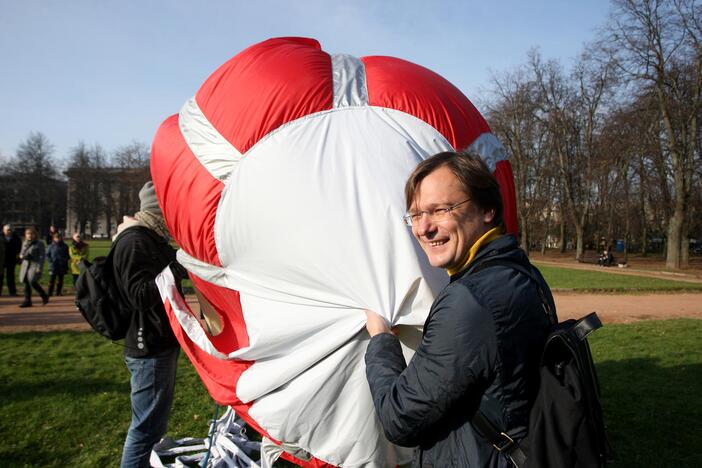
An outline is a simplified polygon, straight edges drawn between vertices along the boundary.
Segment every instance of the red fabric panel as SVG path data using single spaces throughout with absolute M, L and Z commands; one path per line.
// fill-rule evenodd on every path
M 232 406 L 236 413 L 258 432 L 270 438 L 270 436 L 247 414 L 252 404 L 244 404 L 237 398 L 235 390 L 237 381 L 243 372 L 254 363 L 250 361 L 220 360 L 208 354 L 191 341 L 180 325 L 174 314 L 171 303 L 167 300 L 164 304 L 171 326 L 179 343 L 198 373 L 210 395 L 218 404 Z
M 410 114 L 429 124 L 442 134 L 455 149 L 460 151 L 466 148 L 481 134 L 490 131 L 487 123 L 478 111 L 462 92 L 441 76 L 426 68 L 398 58 L 381 56 L 361 57 L 366 69 L 366 79 L 370 105 L 391 108 Z
M 172 328 L 179 343 L 198 373 L 209 394 L 218 404 L 231 406 L 234 410 L 246 423 L 263 436 L 267 437 L 279 446 L 280 442 L 273 438 L 248 414 L 253 403 L 243 404 L 236 395 L 236 385 L 242 373 L 252 365 L 253 361 L 233 360 L 220 360 L 206 353 L 193 342 L 183 330 L 174 314 L 170 301 L 166 301 L 165 308 Z M 233 301 L 227 310 L 235 310 L 242 311 L 237 292 L 215 286 L 191 274 L 192 281 L 213 306 L 221 313 L 219 308 L 223 305 L 219 301 L 229 299 Z M 335 466 L 314 458 L 307 462 L 298 459 L 283 451 L 283 458 L 302 467 L 311 468 L 332 468 Z M 219 342 L 231 338 L 231 334 L 225 329 L 216 337 L 211 337 L 211 341 L 222 352 L 229 352 L 222 349 Z M 241 346 L 248 346 L 248 337 L 244 329 L 245 342 L 241 341 Z M 229 327 L 230 331 L 235 327 Z
M 226 288 L 217 286 L 202 279 L 191 273 L 190 277 L 195 288 L 200 291 L 207 300 L 213 307 L 220 317 L 222 324 L 222 331 L 217 335 L 209 339 L 220 352 L 227 354 L 249 345 L 249 339 L 242 311 L 239 292 Z
M 214 237 L 214 226 L 216 211 L 224 185 L 212 176 L 196 158 L 182 137 L 178 122 L 178 115 L 173 115 L 163 122 L 157 132 L 152 145 L 151 162 L 151 174 L 156 190 L 158 201 L 171 234 L 181 248 L 193 257 L 210 264 L 221 265 L 216 248 Z
M 506 232 L 517 236 L 519 231 L 518 222 L 516 202 L 516 196 L 514 184 L 513 174 L 510 162 L 507 159 L 497 162 L 494 174 L 499 185 L 503 203 L 503 216 Z
M 333 93 L 330 56 L 322 51 L 317 40 L 302 38 L 274 38 L 249 47 L 225 63 L 208 78 L 196 95 L 196 100 L 202 111 L 223 137 L 243 154 L 265 135 L 286 123 L 312 113 L 331 109 L 333 104 Z

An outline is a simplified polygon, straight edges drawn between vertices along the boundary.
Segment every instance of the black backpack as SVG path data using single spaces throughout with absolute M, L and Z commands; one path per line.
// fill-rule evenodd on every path
M 128 308 L 122 304 L 120 293 L 113 277 L 113 256 L 115 244 L 114 243 L 106 257 L 96 257 L 92 263 L 85 260 L 81 261 L 80 266 L 81 272 L 75 285 L 76 293 L 75 304 L 83 316 L 93 329 L 110 340 L 119 340 L 125 337 L 131 321 L 131 314 Z
M 527 439 L 518 442 L 513 440 L 510 435 L 497 428 L 479 409 L 472 420 L 474 427 L 518 468 L 540 468 L 603 467 L 613 454 L 606 434 L 600 398 L 600 389 L 587 338 L 591 332 L 601 327 L 602 323 L 594 312 L 578 320 L 571 319 L 558 323 L 556 313 L 541 286 L 541 282 L 533 270 L 511 261 L 497 259 L 486 261 L 474 267 L 473 272 L 498 264 L 515 269 L 528 276 L 537 286 L 545 312 L 551 324 L 543 350 L 540 365 L 540 385 L 530 413 Z

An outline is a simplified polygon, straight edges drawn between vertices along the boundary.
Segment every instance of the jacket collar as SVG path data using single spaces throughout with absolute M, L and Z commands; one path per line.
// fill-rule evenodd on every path
M 462 277 L 472 270 L 472 267 L 480 263 L 488 258 L 495 258 L 508 256 L 518 248 L 516 239 L 513 235 L 509 234 L 507 235 L 503 235 L 484 246 L 475 256 L 468 266 L 449 278 L 451 282 L 452 282 Z

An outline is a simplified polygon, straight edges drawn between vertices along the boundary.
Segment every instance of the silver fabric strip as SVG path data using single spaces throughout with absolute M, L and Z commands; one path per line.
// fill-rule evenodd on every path
M 242 158 L 242 154 L 229 142 L 223 137 L 204 115 L 193 97 L 186 102 L 179 113 L 179 126 L 182 134 L 190 149 L 207 170 L 217 179 L 225 182 L 238 162 Z
M 368 94 L 366 80 L 365 67 L 359 58 L 346 54 L 335 54 L 331 56 L 332 65 L 333 87 L 333 108 L 364 106 L 368 106 Z
M 500 141 L 491 133 L 483 133 L 467 148 L 474 151 L 479 154 L 488 166 L 491 171 L 495 172 L 496 165 L 499 161 L 507 159 L 506 151 Z

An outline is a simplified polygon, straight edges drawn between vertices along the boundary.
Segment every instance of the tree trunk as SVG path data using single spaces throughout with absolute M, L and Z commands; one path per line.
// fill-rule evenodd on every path
M 520 224 L 520 246 L 524 252 L 528 255 L 529 253 L 529 243 L 528 228 L 526 220 L 522 217 Z
M 683 231 L 683 224 L 684 216 L 682 212 L 676 209 L 669 221 L 666 243 L 666 268 L 673 269 L 679 269 L 681 265 L 681 247 Z
M 566 249 L 566 224 L 565 222 L 561 217 L 559 229 L 560 227 L 559 248 L 560 253 L 564 253 Z
M 579 262 L 583 261 L 584 257 L 584 228 L 582 224 L 579 223 L 575 225 L 576 235 L 576 260 Z

